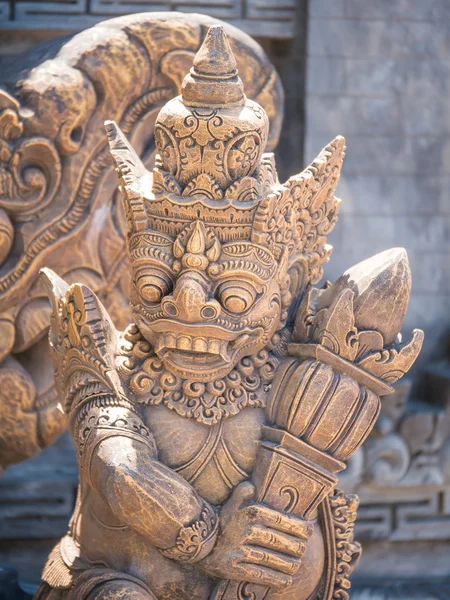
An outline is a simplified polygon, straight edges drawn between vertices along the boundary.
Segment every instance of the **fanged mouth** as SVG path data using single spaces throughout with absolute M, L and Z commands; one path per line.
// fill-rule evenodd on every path
M 221 340 L 209 337 L 194 337 L 184 334 L 164 333 L 160 335 L 155 349 L 157 354 L 163 359 L 167 359 L 180 368 L 189 368 L 190 366 L 201 369 L 210 369 L 224 364 L 231 363 L 236 352 L 241 348 L 252 340 L 252 336 L 248 334 L 242 334 L 232 341 Z

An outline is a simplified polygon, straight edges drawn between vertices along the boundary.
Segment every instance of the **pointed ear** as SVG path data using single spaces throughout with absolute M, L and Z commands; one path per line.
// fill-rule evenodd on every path
M 110 148 L 110 152 L 116 166 L 116 170 L 121 182 L 120 188 L 123 196 L 125 215 L 131 232 L 139 231 L 147 228 L 147 218 L 142 193 L 143 187 L 147 185 L 151 190 L 151 176 L 119 127 L 114 121 L 105 121 L 105 126 L 108 138 Z
M 279 261 L 275 277 L 276 277 L 277 282 L 281 287 L 284 283 L 288 271 L 289 255 L 287 248 L 283 248 Z
M 61 305 L 70 286 L 60 277 L 55 272 L 48 268 L 42 268 L 40 271 L 40 277 L 44 284 L 52 307 L 52 314 L 50 322 L 50 330 L 49 334 L 50 340 L 54 347 L 56 343 L 57 333 L 61 325 Z
M 139 182 L 139 179 L 147 174 L 148 172 L 144 165 L 124 134 L 119 127 L 114 121 L 108 120 L 104 123 L 108 139 L 111 154 L 116 166 L 120 178 L 124 180 L 125 185 L 132 185 Z

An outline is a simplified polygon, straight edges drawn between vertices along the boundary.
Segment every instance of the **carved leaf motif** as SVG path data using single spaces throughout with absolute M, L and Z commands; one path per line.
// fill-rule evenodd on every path
M 258 199 L 263 194 L 263 187 L 259 181 L 252 177 L 244 177 L 239 179 L 229 187 L 227 189 L 225 193 L 225 198 L 235 199 L 240 202 L 252 202 Z
M 329 308 L 319 312 L 316 318 L 318 322 L 316 326 L 312 337 L 312 341 L 321 344 L 347 360 L 352 361 L 355 359 L 358 350 L 359 342 L 357 329 L 355 327 L 355 322 L 353 308 L 353 303 L 354 293 L 349 289 L 343 291 Z
M 354 526 L 356 519 L 359 500 L 356 495 L 345 495 L 341 490 L 335 490 L 334 495 L 330 496 L 330 503 L 335 535 L 336 553 L 336 560 L 334 589 L 329 599 L 350 600 L 349 590 L 351 586 L 349 578 L 359 561 L 361 554 L 361 545 L 354 541 Z
M 314 319 L 317 312 L 318 304 L 318 299 L 321 292 L 318 288 L 310 287 L 305 294 L 297 312 L 295 320 L 295 325 L 292 338 L 294 342 L 306 343 L 312 339 L 312 330 L 314 326 Z
M 165 171 L 159 168 L 155 168 L 153 171 L 153 181 L 152 190 L 154 194 L 160 194 L 165 191 L 179 195 L 181 195 L 182 190 L 177 182 L 174 177 Z
M 122 184 L 126 202 L 125 209 L 127 220 L 132 231 L 142 231 L 147 225 L 147 219 L 143 199 L 139 190 L 139 186 L 143 178 L 151 176 L 121 130 L 113 121 L 106 121 L 105 126 L 108 138 L 111 155 L 116 165 L 116 169 Z
M 27 138 L 19 143 L 9 146 L 10 158 L 4 166 L 0 165 L 0 207 L 15 215 L 15 219 L 19 222 L 38 212 L 50 204 L 59 187 L 61 176 L 61 165 L 59 156 L 52 142 L 44 138 Z
M 391 384 L 403 376 L 410 368 L 415 361 L 421 349 L 424 337 L 423 331 L 417 329 L 413 331 L 413 336 L 411 340 L 402 344 L 395 345 L 390 348 L 384 350 L 367 356 L 357 363 L 359 366 Z
M 398 289 L 408 288 L 410 281 L 410 273 L 406 252 L 402 249 L 392 249 L 379 254 L 353 267 L 324 290 L 318 291 L 309 290 L 302 301 L 296 319 L 293 340 L 303 344 L 312 343 L 324 346 L 338 356 L 356 364 L 361 369 L 390 384 L 394 383 L 408 371 L 419 354 L 423 340 L 423 332 L 419 330 L 414 331 L 412 340 L 408 343 L 390 345 L 386 340 L 394 339 L 399 333 L 410 292 L 397 303 Z M 375 330 L 366 330 L 362 328 L 370 322 Z M 358 317 L 363 325 L 358 330 Z
M 191 196 L 196 194 L 203 195 L 211 199 L 217 200 L 223 198 L 223 192 L 222 190 L 214 178 L 208 174 L 200 174 L 191 181 L 184 189 L 182 195 L 185 196 Z
M 115 353 L 118 343 L 118 335 L 106 311 L 94 293 L 85 286 L 78 284 L 70 286 L 49 269 L 43 269 L 42 274 L 47 287 L 53 310 L 50 337 L 55 366 L 55 382 L 61 398 L 65 399 L 66 412 L 71 410 L 74 399 L 93 393 L 99 394 L 102 389 L 111 393 L 117 397 L 124 396 L 122 385 L 115 367 Z
M 359 362 L 366 356 L 370 353 L 376 351 L 381 351 L 384 345 L 384 341 L 382 336 L 379 332 L 375 331 L 363 331 L 359 333 L 358 338 L 359 343 L 358 348 L 358 352 L 355 358 L 355 362 Z
M 0 112 L 0 139 L 9 140 L 14 140 L 19 138 L 22 133 L 23 129 L 23 125 L 20 120 L 17 112 L 10 108 L 6 108 Z
M 6 212 L 2 209 L 0 209 L 0 264 L 5 260 L 9 253 L 12 246 L 13 241 L 14 237 L 14 229 L 12 224 Z

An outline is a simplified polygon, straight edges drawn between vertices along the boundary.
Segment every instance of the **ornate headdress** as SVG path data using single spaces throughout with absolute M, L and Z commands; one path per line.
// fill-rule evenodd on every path
M 282 185 L 278 181 L 273 154 L 264 154 L 268 133 L 268 119 L 263 109 L 256 103 L 246 98 L 233 55 L 221 26 L 213 26 L 209 31 L 182 86 L 182 94 L 166 104 L 156 120 L 155 135 L 158 153 L 153 174 L 147 171 L 114 121 L 106 124 L 111 150 L 121 181 L 129 230 L 128 242 L 131 254 L 144 247 L 157 246 L 163 258 L 164 248 L 195 222 L 201 220 L 207 232 L 212 231 L 215 238 L 232 252 L 232 246 L 239 245 L 238 255 L 246 254 L 244 244 L 261 247 L 270 252 L 276 262 L 287 259 L 292 282 L 291 290 L 297 292 L 320 278 L 322 265 L 328 258 L 331 249 L 326 243 L 326 236 L 334 226 L 340 201 L 334 196 L 345 151 L 345 140 L 340 136 L 326 147 L 308 168 Z

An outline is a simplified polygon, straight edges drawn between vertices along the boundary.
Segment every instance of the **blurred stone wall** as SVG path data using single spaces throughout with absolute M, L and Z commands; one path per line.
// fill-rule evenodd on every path
M 416 371 L 426 364 L 439 347 L 441 334 L 445 333 L 450 322 L 450 0 L 380 0 L 369 2 L 358 0 L 310 0 L 307 45 L 305 162 L 309 162 L 326 143 L 339 133 L 347 137 L 347 154 L 338 193 L 343 200 L 340 219 L 330 239 L 335 249 L 325 275 L 331 280 L 353 264 L 389 247 L 402 246 L 408 250 L 413 276 L 413 292 L 404 330 L 419 326 L 425 330 L 425 344 Z

